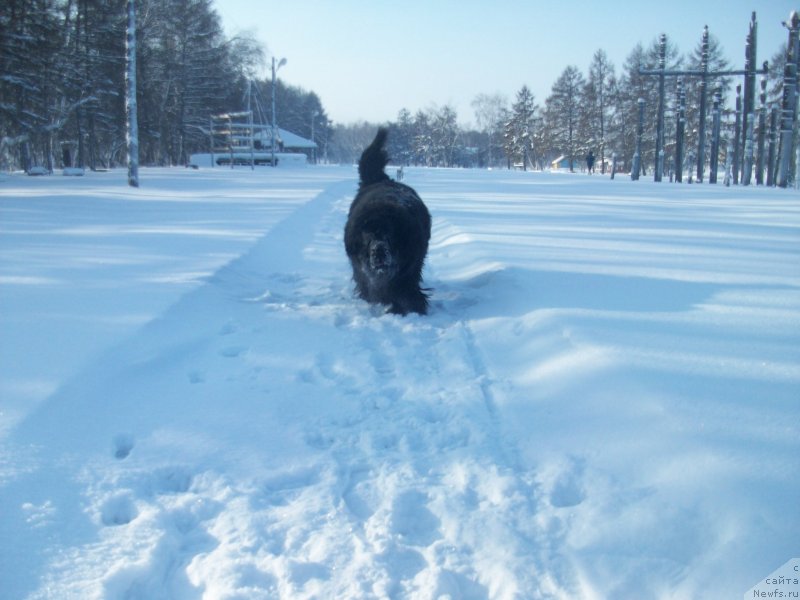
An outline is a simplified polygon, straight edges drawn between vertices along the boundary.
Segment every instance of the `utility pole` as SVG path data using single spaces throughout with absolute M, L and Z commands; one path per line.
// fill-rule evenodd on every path
M 699 139 L 698 143 L 697 164 L 697 182 L 702 184 L 704 176 L 706 125 L 705 127 L 707 104 L 708 55 L 709 49 L 709 32 L 707 24 L 704 28 L 701 45 L 701 63 L 699 88 L 700 92 L 699 125 L 698 133 Z
M 787 58 L 784 73 L 783 94 L 781 108 L 780 145 L 777 175 L 777 185 L 784 188 L 788 186 L 791 164 L 791 158 L 793 146 L 793 131 L 797 115 L 797 104 L 798 62 L 800 58 L 800 40 L 797 35 L 800 30 L 800 16 L 793 10 L 788 21 L 783 24 L 789 29 L 789 38 L 787 48 Z
M 682 182 L 683 170 L 684 137 L 685 129 L 685 123 L 686 95 L 683 83 L 683 78 L 678 78 L 677 83 L 677 91 L 678 109 L 677 116 L 676 139 L 675 166 L 674 166 L 676 182 Z
M 287 62 L 287 58 L 282 58 L 276 66 L 275 56 L 272 56 L 272 67 L 271 108 L 272 116 L 271 139 L 271 166 L 276 166 L 275 146 L 276 144 L 276 110 L 275 106 L 276 88 L 276 72 Z
M 742 185 L 750 185 L 752 166 L 752 156 L 749 170 L 746 163 L 747 159 L 747 146 L 750 141 L 750 136 L 752 131 L 751 122 L 754 118 L 755 108 L 755 70 L 757 35 L 757 26 L 756 13 L 752 11 L 748 34 L 746 38 L 744 91 L 742 121 L 742 135 L 745 151 L 743 159 L 745 163 L 742 174 Z
M 745 75 L 745 114 L 743 120 L 742 134 L 745 138 L 746 145 L 746 132 L 752 130 L 747 122 L 752 120 L 748 112 L 747 94 L 751 93 L 749 81 L 755 82 L 755 74 L 767 75 L 769 66 L 765 63 L 761 71 L 755 70 L 755 42 L 756 38 L 755 13 L 753 13 L 750 28 L 746 53 L 747 57 L 745 70 L 733 70 L 708 72 L 708 27 L 704 27 L 703 42 L 703 57 L 700 70 L 665 70 L 663 60 L 660 61 L 660 68 L 656 70 L 648 70 L 640 69 L 639 74 L 646 76 L 659 76 L 659 108 L 664 104 L 663 82 L 665 77 L 675 76 L 680 77 L 697 77 L 701 78 L 700 109 L 700 141 L 697 154 L 691 153 L 692 159 L 688 161 L 690 166 L 697 158 L 697 181 L 702 183 L 705 158 L 705 122 L 707 86 L 708 79 L 734 75 Z M 656 175 L 658 175 L 658 157 L 663 151 L 663 136 L 657 143 Z M 663 132 L 663 115 L 659 109 L 659 126 Z M 745 176 L 745 185 L 749 184 L 749 177 Z M 734 168 L 734 175 L 738 169 L 738 161 Z M 738 152 L 738 142 L 734 152 Z M 656 177 L 656 181 L 660 181 L 660 177 Z M 739 104 L 737 95 L 737 108 Z
M 760 102 L 758 120 L 758 133 L 756 153 L 756 185 L 764 185 L 765 149 L 767 123 L 766 91 L 767 83 L 766 77 L 761 77 L 761 85 Z
M 641 165 L 641 148 L 643 133 L 644 116 L 645 100 L 642 98 L 638 98 L 638 117 L 636 143 L 635 152 L 633 157 L 633 161 L 631 175 L 632 180 L 638 180 L 640 175 Z
M 665 34 L 661 34 L 659 46 L 659 69 L 660 73 L 659 80 L 659 100 L 657 120 L 656 151 L 656 159 L 654 181 L 659 182 L 662 180 L 664 161 L 664 123 L 665 101 L 665 86 L 666 42 L 667 39 Z
M 719 144 L 720 140 L 721 118 L 721 87 L 718 85 L 715 90 L 713 102 L 712 115 L 712 138 L 711 147 L 709 183 L 716 184 L 718 175 Z
M 741 160 L 740 148 L 741 144 L 741 137 L 742 99 L 741 94 L 742 86 L 740 84 L 736 86 L 735 118 L 733 154 L 732 169 L 732 177 L 734 185 L 738 185 Z
M 776 162 L 776 153 L 778 137 L 777 126 L 778 128 L 778 108 L 774 106 L 770 112 L 769 127 L 769 138 L 767 164 L 767 179 L 766 186 L 775 186 Z

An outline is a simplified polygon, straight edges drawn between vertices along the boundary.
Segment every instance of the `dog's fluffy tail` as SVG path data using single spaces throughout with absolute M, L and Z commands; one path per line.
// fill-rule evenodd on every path
M 384 170 L 389 160 L 388 154 L 384 147 L 388 134 L 388 129 L 381 127 L 378 131 L 374 140 L 363 152 L 360 159 L 358 168 L 360 179 L 360 183 L 362 187 L 388 180 L 389 179 Z

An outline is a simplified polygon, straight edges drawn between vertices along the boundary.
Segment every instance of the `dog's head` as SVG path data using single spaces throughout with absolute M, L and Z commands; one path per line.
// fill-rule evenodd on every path
M 391 231 L 373 229 L 369 229 L 361 232 L 361 240 L 359 256 L 359 267 L 368 278 L 375 283 L 388 282 L 396 275 L 400 267 L 400 259 L 396 252 L 397 246 Z

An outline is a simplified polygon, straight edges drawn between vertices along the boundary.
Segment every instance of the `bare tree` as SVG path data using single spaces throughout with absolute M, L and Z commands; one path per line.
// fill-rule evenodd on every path
M 474 111 L 478 128 L 486 137 L 486 164 L 490 167 L 494 165 L 494 158 L 493 149 L 501 146 L 500 136 L 503 130 L 503 120 L 508 104 L 507 98 L 503 95 L 498 93 L 493 95 L 481 94 L 475 97 L 471 104 Z

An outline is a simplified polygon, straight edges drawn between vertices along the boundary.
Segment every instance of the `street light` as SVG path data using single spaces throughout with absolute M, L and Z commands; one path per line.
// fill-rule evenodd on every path
M 317 110 L 313 110 L 311 116 L 311 140 L 314 144 L 314 139 L 315 123 L 316 117 L 320 114 Z M 316 148 L 312 147 L 312 164 L 316 164 Z
M 272 135 L 271 150 L 272 156 L 271 161 L 272 167 L 276 166 L 275 152 L 276 134 L 276 120 L 275 99 L 276 77 L 276 72 L 287 63 L 287 58 L 281 58 L 276 67 L 275 57 L 273 55 L 272 60 L 272 129 Z

